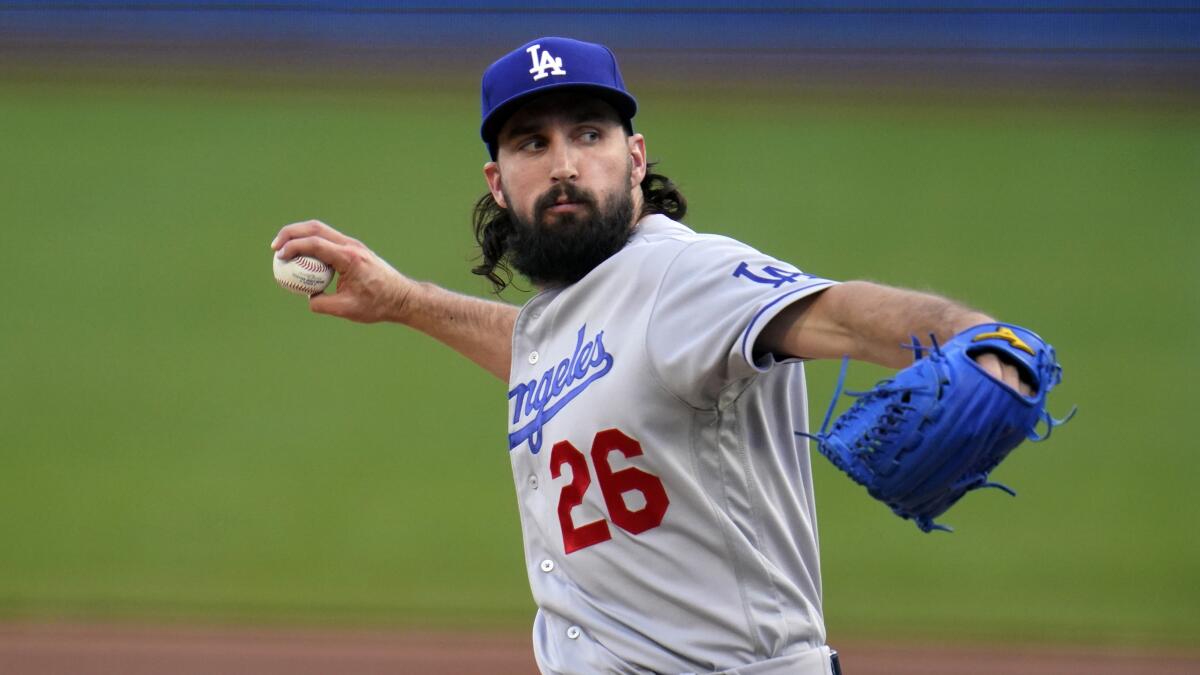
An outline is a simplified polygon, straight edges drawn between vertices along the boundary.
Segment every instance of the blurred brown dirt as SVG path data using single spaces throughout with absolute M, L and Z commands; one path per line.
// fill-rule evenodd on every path
M 842 659 L 844 675 L 1167 675 L 1200 675 L 1200 652 L 1099 647 L 1030 645 L 944 645 L 926 644 L 908 645 L 880 642 L 846 642 L 836 644 Z
M 483 673 L 498 675 L 536 673 L 528 633 L 422 632 L 215 627 L 152 627 L 110 624 L 0 622 L 0 673 L 16 675 L 120 675 L 169 674 L 273 675 L 419 673 L 429 675 Z M 1131 651 L 1108 648 L 1029 646 L 899 645 L 886 642 L 838 642 L 846 675 L 1131 675 L 1136 674 L 1179 675 L 1200 673 L 1200 652 Z
M 0 624 L 0 673 L 7 675 L 264 675 L 399 674 L 403 673 L 442 674 L 493 673 L 500 675 L 536 673 L 528 634 L 453 633 L 222 627 L 142 627 L 96 624 Z

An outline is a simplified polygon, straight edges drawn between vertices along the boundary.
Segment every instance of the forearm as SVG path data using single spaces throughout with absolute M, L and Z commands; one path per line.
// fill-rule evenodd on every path
M 994 320 L 989 316 L 939 296 L 864 282 L 853 282 L 831 290 L 841 290 L 831 298 L 838 306 L 835 310 L 838 321 L 853 338 L 851 357 L 897 368 L 906 366 L 912 359 L 912 352 L 901 346 L 911 344 L 912 335 L 924 340 L 932 334 L 940 341 L 948 341 L 953 335 L 969 327 Z
M 966 328 L 994 320 L 987 315 L 939 296 L 860 281 L 852 281 L 829 288 L 805 303 L 800 303 L 780 314 L 780 324 L 771 335 L 764 331 L 764 336 L 790 355 L 812 358 L 839 358 L 846 356 L 895 368 L 904 367 L 912 361 L 912 352 L 901 345 L 910 344 L 912 335 L 924 339 L 931 334 L 944 341 Z
M 502 380 L 508 381 L 510 372 L 512 335 L 519 308 L 512 305 L 454 293 L 430 283 L 418 283 L 413 286 L 405 301 L 404 313 L 391 319 L 425 333 L 451 347 Z

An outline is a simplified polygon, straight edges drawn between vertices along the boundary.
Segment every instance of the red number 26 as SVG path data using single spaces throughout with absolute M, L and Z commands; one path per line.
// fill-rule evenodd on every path
M 639 442 L 616 429 L 606 429 L 595 434 L 590 455 L 596 476 L 611 522 L 634 536 L 660 525 L 669 505 L 669 500 L 661 480 L 657 476 L 631 466 L 614 472 L 609 462 L 611 452 L 619 452 L 627 459 L 643 455 L 643 451 Z M 563 464 L 570 465 L 572 481 L 561 489 L 558 514 L 562 530 L 565 550 L 568 554 L 586 547 L 612 539 L 608 524 L 603 518 L 580 526 L 574 523 L 571 516 L 572 509 L 581 504 L 592 480 L 586 456 L 568 441 L 563 440 L 553 446 L 550 458 L 550 470 L 552 478 L 559 479 Z M 629 509 L 623 495 L 629 492 L 640 492 L 645 504 L 639 509 Z

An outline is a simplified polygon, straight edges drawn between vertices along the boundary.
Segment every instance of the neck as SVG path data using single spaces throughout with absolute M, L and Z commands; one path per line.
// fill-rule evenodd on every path
M 645 202 L 643 192 L 640 185 L 633 188 L 631 192 L 632 202 L 632 211 L 634 215 L 633 221 L 630 225 L 631 229 L 635 227 L 638 221 L 644 216 L 643 211 Z

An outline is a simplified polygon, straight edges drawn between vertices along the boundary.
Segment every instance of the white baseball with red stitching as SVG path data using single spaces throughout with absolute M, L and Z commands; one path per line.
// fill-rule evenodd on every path
M 333 275 L 333 269 L 320 260 L 310 256 L 298 256 L 287 260 L 282 260 L 277 257 L 273 257 L 273 270 L 275 278 L 281 287 L 298 294 L 310 296 L 323 292 L 330 283 Z

